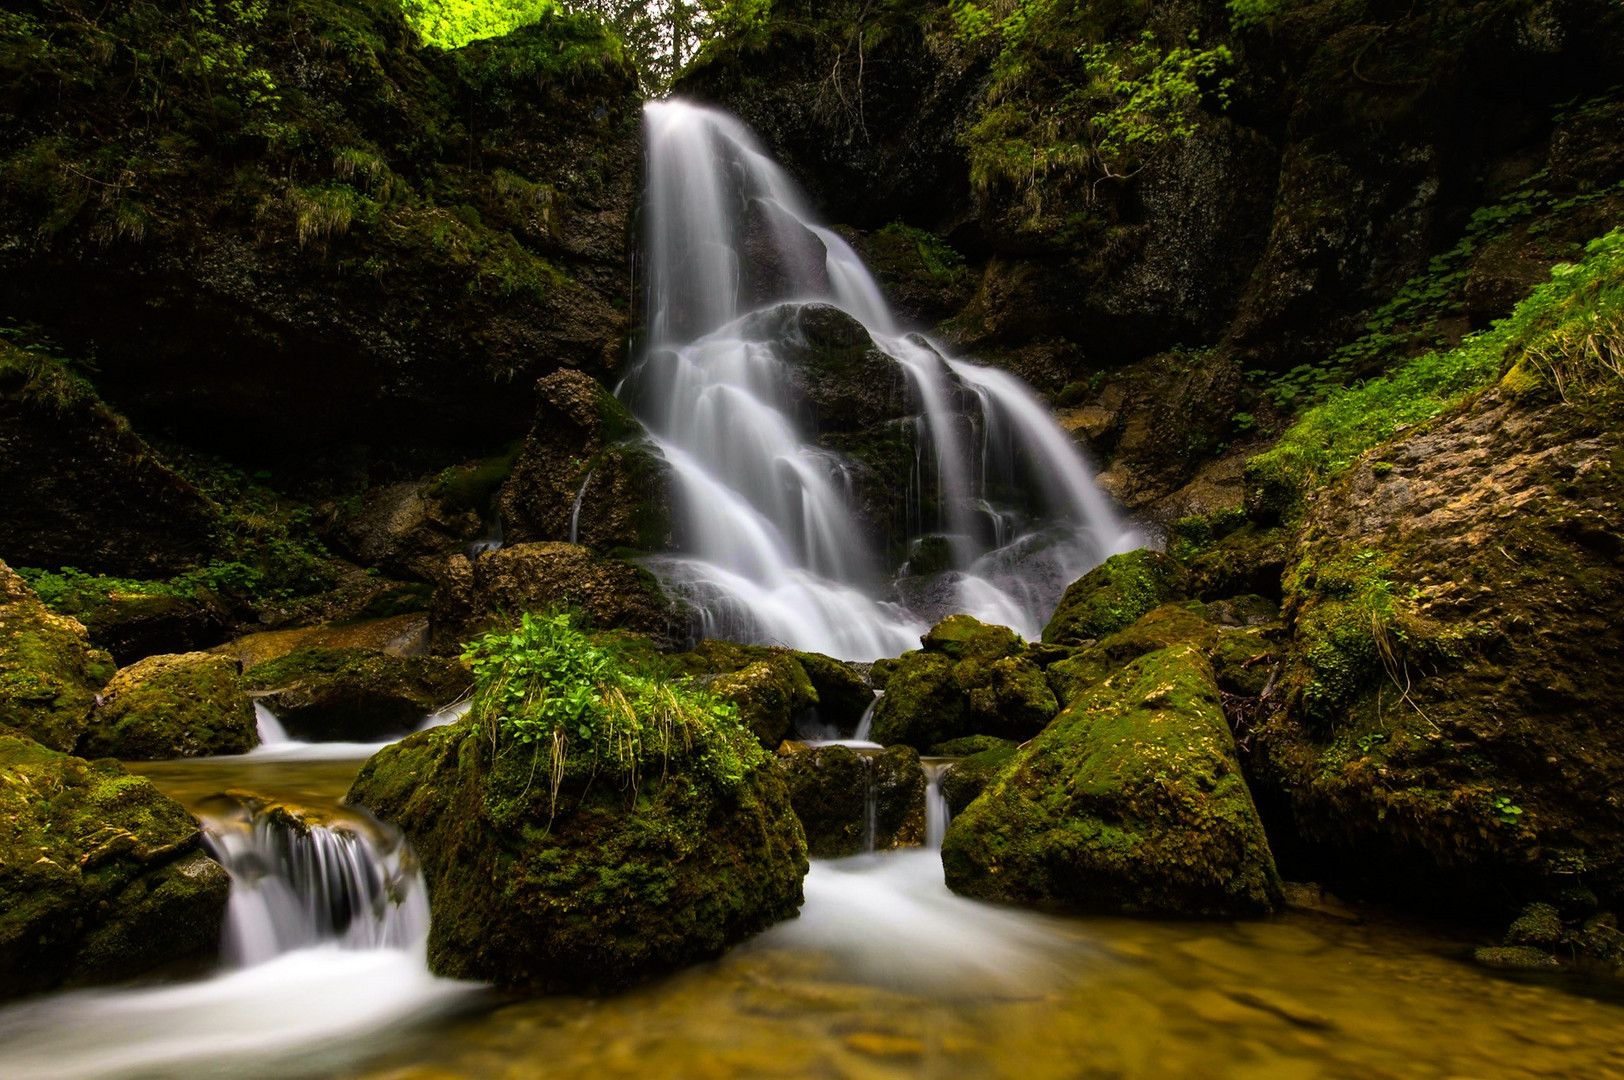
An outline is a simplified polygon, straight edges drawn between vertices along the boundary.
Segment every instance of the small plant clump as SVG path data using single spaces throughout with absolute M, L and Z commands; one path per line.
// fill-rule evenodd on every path
M 514 629 L 493 631 L 471 641 L 462 656 L 474 668 L 475 684 L 470 718 L 489 744 L 492 757 L 529 750 L 532 761 L 526 788 L 533 783 L 545 751 L 551 812 L 557 814 L 558 795 L 568 773 L 612 778 L 635 800 L 641 778 L 656 768 L 663 774 L 670 760 L 696 754 L 695 766 L 724 787 L 737 786 L 763 755 L 735 707 L 688 683 L 671 681 L 646 654 L 608 638 L 595 638 L 583 630 L 576 616 L 564 610 L 541 614 L 525 613 Z

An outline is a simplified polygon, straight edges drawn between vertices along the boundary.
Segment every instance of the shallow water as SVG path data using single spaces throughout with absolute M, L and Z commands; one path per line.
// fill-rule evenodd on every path
M 1380 915 L 1289 913 L 1263 922 L 1227 923 L 1057 917 L 973 903 L 946 892 L 935 852 L 919 850 L 813 863 L 803 914 L 708 963 L 609 999 L 515 999 L 428 977 L 416 955 L 312 950 L 208 981 L 151 989 L 58 995 L 0 1012 L 0 1076 L 188 1076 L 366 1078 L 370 1080 L 569 1078 L 983 1077 L 1034 1080 L 1208 1078 L 1365 1080 L 1372 1078 L 1624 1077 L 1624 1007 L 1568 980 L 1507 979 L 1465 961 L 1469 941 Z M 235 758 L 132 765 L 194 805 L 227 786 L 330 807 L 341 797 L 360 762 L 266 762 Z

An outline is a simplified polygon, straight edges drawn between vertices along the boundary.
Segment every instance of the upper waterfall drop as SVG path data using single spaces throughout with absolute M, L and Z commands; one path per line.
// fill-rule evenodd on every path
M 678 551 L 647 560 L 668 586 L 694 606 L 707 636 L 780 643 L 852 659 L 875 659 L 916 647 L 921 631 L 944 614 L 963 611 L 1035 638 L 1068 583 L 1109 555 L 1139 545 L 1095 485 L 1083 457 L 1025 384 L 1008 373 L 953 358 L 928 337 L 900 329 L 867 267 L 841 235 L 814 222 L 796 186 L 741 122 L 723 112 L 679 101 L 646 103 L 647 180 L 643 248 L 644 345 L 619 390 L 673 470 L 680 522 Z

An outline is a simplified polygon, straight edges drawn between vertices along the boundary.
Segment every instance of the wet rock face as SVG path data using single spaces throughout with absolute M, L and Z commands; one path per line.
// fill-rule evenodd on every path
M 224 57 L 242 46 L 257 71 L 283 90 L 272 114 L 218 83 L 208 95 L 189 75 L 141 60 L 180 46 L 192 25 L 186 12 L 121 2 L 99 12 L 96 34 L 117 44 L 105 61 L 95 59 L 76 11 L 54 9 L 39 16 L 63 51 L 13 54 L 0 202 L 0 289 L 15 316 L 41 322 L 72 354 L 97 356 L 99 389 L 138 425 L 288 475 L 358 477 L 380 459 L 435 464 L 485 451 L 522 433 L 530 409 L 519 388 L 561 364 L 603 371 L 616 365 L 627 326 L 625 236 L 637 192 L 639 97 L 633 74 L 601 32 L 563 18 L 448 53 L 421 47 L 394 5 L 372 1 L 276 9 L 255 22 L 211 15 Z M 39 139 L 58 139 L 63 157 L 86 165 L 68 180 L 31 168 Z M 171 104 L 160 117 L 115 88 L 136 83 Z M 128 164 L 123 174 L 103 176 L 87 159 L 104 149 Z M 291 158 L 263 124 L 303 135 Z M 99 183 L 118 187 L 119 200 L 88 199 Z M 339 40 L 352 50 L 311 50 L 307 42 Z M 581 63 L 557 61 L 579 48 Z
M 465 722 L 412 736 L 370 758 L 349 793 L 349 801 L 401 826 L 421 859 L 433 914 L 428 950 L 430 967 L 437 973 L 550 992 L 608 991 L 709 956 L 799 910 L 807 849 L 783 780 L 764 753 L 743 732 L 699 734 L 687 753 L 677 753 L 632 796 L 584 769 L 566 776 L 555 809 L 545 783 L 528 784 L 529 754 L 508 754 L 491 761 L 486 740 Z M 723 781 L 698 764 L 720 738 L 744 740 L 733 748 L 745 765 L 742 777 Z
M 394 737 L 417 727 L 431 714 L 456 702 L 472 687 L 472 675 L 462 663 L 451 658 L 393 656 L 363 648 L 305 648 L 252 667 L 245 673 L 246 684 L 275 716 L 291 737 L 305 740 L 368 742 Z
M 208 559 L 209 535 L 219 515 L 208 499 L 175 472 L 85 385 L 8 344 L 0 342 L 0 491 L 0 556 L 17 565 L 58 569 L 66 562 L 85 572 L 136 577 L 169 577 Z
M 54 752 L 12 732 L 0 731 L 0 813 L 9 822 L 5 839 L 0 841 L 0 996 L 8 997 L 68 985 L 102 983 L 127 978 L 170 961 L 209 953 L 217 947 L 229 889 L 229 875 L 200 851 L 201 835 L 192 816 L 143 778 L 129 775 L 114 761 L 90 762 Z M 30 796 L 30 792 L 51 792 L 49 799 Z
M 570 605 L 578 607 L 600 628 L 633 630 L 668 642 L 678 621 L 652 574 L 625 562 L 599 557 L 585 546 L 550 542 L 516 544 L 470 559 L 458 554 L 443 567 L 431 611 L 431 650 L 439 654 L 460 652 L 464 641 L 523 612 Z
M 0 561 L 0 725 L 13 728 L 55 750 L 70 751 L 85 728 L 99 690 L 114 673 L 114 663 L 107 654 L 91 647 L 84 627 L 76 620 L 49 612 L 20 576 Z
M 357 513 L 340 518 L 328 532 L 329 543 L 364 566 L 377 567 L 412 580 L 429 581 L 447 558 L 463 550 L 483 536 L 487 527 L 482 514 L 476 508 L 458 505 L 440 496 L 435 482 L 406 481 L 367 491 Z
M 1211 668 L 1198 648 L 1178 645 L 1135 659 L 1072 702 L 1040 735 L 1021 748 L 983 792 L 950 822 L 942 858 L 950 887 L 965 895 L 1002 901 L 1059 903 L 1094 910 L 1195 915 L 1265 914 L 1279 898 L 1280 886 L 1270 850 L 1244 779 Z
M 163 760 L 173 758 L 245 753 L 259 744 L 256 719 L 240 673 L 240 666 L 234 658 L 198 652 L 185 654 L 151 656 L 120 670 L 108 683 L 83 735 L 78 740 L 77 752 L 91 758 L 111 757 L 127 760 Z
M 1613 721 L 1624 685 L 1618 658 L 1624 654 L 1624 496 L 1618 468 L 1624 448 L 1613 421 L 1585 406 L 1517 404 L 1491 392 L 1458 415 L 1397 439 L 1364 458 L 1311 504 L 1287 583 L 1285 612 L 1293 634 L 1284 680 L 1286 703 L 1259 735 L 1259 778 L 1287 798 L 1303 834 L 1317 842 L 1369 890 L 1454 906 L 1490 903 L 1489 894 L 1548 900 L 1579 877 L 1609 904 L 1624 894 L 1623 817 L 1612 796 L 1624 749 Z
M 580 371 L 562 370 L 536 383 L 537 413 L 511 476 L 500 490 L 497 502 L 507 543 L 541 540 L 578 542 L 605 553 L 622 547 L 644 552 L 670 549 L 674 538 L 674 479 L 664 458 L 646 436 L 640 423 L 596 380 Z
M 840 745 L 816 746 L 786 742 L 774 762 L 788 786 L 791 803 L 805 833 L 808 853 L 814 857 L 835 858 L 857 854 L 870 849 L 882 851 L 924 843 L 926 782 L 917 751 L 899 745 L 875 754 L 864 754 Z

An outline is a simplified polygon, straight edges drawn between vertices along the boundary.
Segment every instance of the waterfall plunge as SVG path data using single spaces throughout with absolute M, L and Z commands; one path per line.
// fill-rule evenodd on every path
M 921 630 L 943 615 L 961 610 L 1035 638 L 1068 583 L 1109 555 L 1139 545 L 1100 494 L 1081 455 L 1024 383 L 1007 373 L 951 358 L 930 338 L 900 331 L 868 269 L 839 235 L 812 222 L 796 187 L 738 120 L 714 110 L 669 100 L 645 105 L 648 173 L 645 213 L 646 347 L 620 389 L 671 466 L 684 525 L 682 550 L 649 562 L 670 588 L 695 606 L 705 635 L 782 643 L 852 659 L 874 659 L 915 647 Z M 906 512 L 910 544 L 934 536 L 950 565 L 934 574 L 901 578 L 889 567 L 853 493 L 851 479 L 863 466 L 820 443 L 789 359 L 800 340 L 798 318 L 771 317 L 765 308 L 832 304 L 862 323 L 906 397 L 915 457 Z

